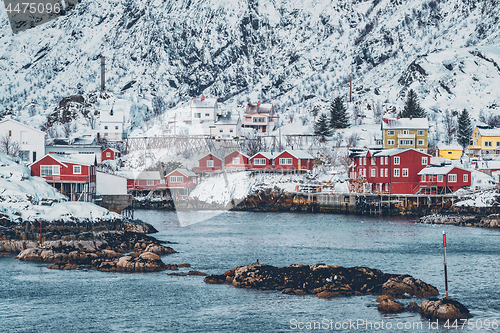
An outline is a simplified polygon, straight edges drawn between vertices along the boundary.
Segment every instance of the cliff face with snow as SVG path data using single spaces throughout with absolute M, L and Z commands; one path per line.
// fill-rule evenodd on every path
M 21 120 L 40 126 L 63 97 L 98 89 L 100 82 L 100 55 L 106 56 L 107 70 L 107 88 L 120 98 L 128 99 L 132 105 L 142 98 L 161 96 L 170 108 L 194 96 L 205 94 L 236 105 L 251 100 L 266 100 L 274 102 L 279 112 L 289 112 L 318 105 L 324 105 L 336 95 L 348 93 L 349 75 L 353 77 L 355 99 L 401 104 L 408 88 L 415 88 L 427 110 L 460 109 L 467 107 L 476 117 L 480 111 L 498 113 L 500 109 L 500 92 L 494 85 L 500 78 L 499 0 L 415 0 L 328 1 L 306 0 L 241 0 L 229 1 L 207 0 L 109 0 L 103 1 L 83 0 L 65 16 L 33 29 L 12 35 L 5 9 L 0 10 L 0 113 L 12 113 Z

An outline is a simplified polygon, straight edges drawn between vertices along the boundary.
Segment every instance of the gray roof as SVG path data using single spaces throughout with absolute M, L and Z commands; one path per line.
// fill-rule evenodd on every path
M 291 154 L 293 156 L 298 159 L 314 159 L 314 157 L 304 150 L 286 150 L 283 152 L 279 154 L 281 154 L 285 152 L 287 152 Z
M 500 136 L 500 128 L 482 128 L 478 127 L 478 130 L 481 136 Z
M 274 109 L 272 103 L 256 104 L 248 103 L 246 107 L 245 114 L 249 114 L 260 113 L 258 114 L 264 113 L 268 114 L 273 113 Z
M 117 172 L 117 174 L 125 176 L 128 179 L 152 180 L 159 180 L 161 179 L 159 171 L 149 171 L 129 170 L 125 170 Z
M 177 171 L 188 177 L 197 177 L 197 175 L 191 171 L 185 168 L 178 168 L 166 175 L 167 176 L 171 174 L 176 171 Z
M 419 175 L 445 175 L 447 174 L 455 168 L 460 169 L 467 171 L 468 170 L 451 165 L 448 165 L 444 166 L 428 166 L 421 170 L 418 174 Z

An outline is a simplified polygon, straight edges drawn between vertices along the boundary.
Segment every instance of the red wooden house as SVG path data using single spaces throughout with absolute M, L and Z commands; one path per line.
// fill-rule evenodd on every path
M 120 157 L 120 152 L 117 150 L 109 147 L 102 151 L 102 161 L 107 160 L 115 160 L 115 159 Z
M 250 168 L 249 160 L 248 156 L 238 151 L 235 151 L 225 156 L 224 161 L 224 168 L 227 170 L 245 170 Z
M 167 188 L 172 189 L 183 189 L 188 190 L 195 188 L 198 183 L 198 176 L 194 173 L 186 169 L 181 168 L 175 170 L 171 172 L 165 176 L 165 183 Z
M 48 154 L 37 161 L 29 165 L 31 171 L 31 175 L 41 177 L 45 179 L 47 183 L 51 185 L 69 198 L 70 201 L 82 201 L 89 202 L 95 200 L 96 182 L 96 160 L 95 155 L 64 155 Z
M 277 155 L 269 152 L 260 152 L 250 157 L 250 168 L 253 169 L 273 169 L 275 159 Z
M 443 194 L 457 191 L 457 190 L 471 185 L 471 172 L 467 170 L 451 165 L 445 165 L 443 166 L 429 166 L 421 170 L 418 174 L 420 178 L 419 194 Z
M 210 172 L 221 171 L 222 169 L 222 159 L 210 153 L 198 160 L 199 166 L 195 168 L 194 166 L 193 171 L 200 172 Z
M 299 150 L 286 150 L 276 156 L 275 161 L 273 168 L 276 169 L 297 170 L 301 170 L 308 171 L 313 169 L 314 157 L 305 151 Z
M 160 186 L 164 181 L 161 179 L 159 171 L 141 171 L 131 170 L 129 171 L 120 171 L 119 174 L 127 178 L 127 190 L 153 190 Z
M 353 160 L 350 170 L 350 178 L 358 180 L 366 181 L 367 185 L 366 191 L 374 193 L 407 194 L 414 194 L 419 188 L 420 182 L 420 178 L 418 174 L 422 169 L 429 165 L 431 156 L 414 149 L 406 149 L 394 148 L 396 149 L 378 150 L 359 152 L 351 156 Z

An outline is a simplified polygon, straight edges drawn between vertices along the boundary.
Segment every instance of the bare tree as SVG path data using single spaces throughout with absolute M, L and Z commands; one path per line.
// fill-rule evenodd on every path
M 264 140 L 257 134 L 252 134 L 254 135 L 249 135 L 245 141 L 242 147 L 242 149 L 248 156 L 252 156 L 259 152 L 260 151 L 264 151 L 266 147 Z
M 373 113 L 375 123 L 379 124 L 382 122 L 383 114 L 383 109 L 381 104 L 379 101 L 374 104 Z
M 444 114 L 443 120 L 445 135 L 445 141 L 448 146 L 453 140 L 453 138 L 456 132 L 457 124 L 454 117 L 453 116 L 447 109 Z
M 1 137 L 0 138 L 0 152 L 13 157 L 17 157 L 19 153 L 20 147 L 20 146 L 19 142 L 13 140 L 11 136 L 5 135 Z
M 295 114 L 296 113 L 292 112 L 288 114 L 288 117 L 290 121 L 290 123 L 294 123 L 293 122 L 295 115 Z
M 356 125 L 360 125 L 362 124 L 362 120 L 365 116 L 359 105 L 355 105 L 354 108 L 353 112 L 354 124 Z
M 315 118 L 318 116 L 320 108 L 319 106 L 314 106 L 312 110 L 311 111 L 312 114 L 314 118 L 314 122 L 315 122 Z
M 334 143 L 335 147 L 339 148 L 340 147 L 341 147 L 343 139 L 344 139 L 342 134 L 341 132 L 337 132 L 337 133 L 334 138 Z
M 69 122 L 64 124 L 63 125 L 63 132 L 65 137 L 68 138 L 69 138 L 72 133 L 73 133 L 73 129 L 71 123 Z
M 163 99 L 159 96 L 155 96 L 152 100 L 152 108 L 154 116 L 157 116 L 163 113 L 165 113 L 164 112 L 166 108 L 166 104 Z
M 352 162 L 351 158 L 349 156 L 349 152 L 347 151 L 348 152 L 341 153 L 339 157 L 339 161 L 340 165 L 344 167 L 346 173 L 349 174 L 349 169 Z
M 347 146 L 351 148 L 352 147 L 356 147 L 358 143 L 359 139 L 359 137 L 357 133 L 353 133 L 347 140 Z

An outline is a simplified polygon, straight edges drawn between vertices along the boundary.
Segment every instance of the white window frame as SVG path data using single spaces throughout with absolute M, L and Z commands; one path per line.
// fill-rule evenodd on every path
M 386 168 L 385 171 L 385 177 L 388 177 L 388 168 Z
M 154 180 L 150 179 L 147 179 L 147 186 L 154 186 Z
M 394 177 L 400 177 L 400 169 L 398 168 L 394 168 Z
M 394 165 L 400 165 L 400 158 L 399 156 L 395 156 L 394 159 Z
M 111 157 L 111 153 L 110 152 L 106 152 L 106 157 Z
M 403 130 L 403 135 L 408 135 L 409 134 L 409 130 Z
M 73 165 L 73 174 L 81 174 L 82 172 L 82 170 L 81 165 Z M 79 170 L 78 172 L 76 171 Z
M 468 174 L 463 174 L 463 182 L 466 183 L 468 182 Z
M 443 175 L 438 175 L 437 180 L 437 182 L 443 182 Z
M 457 181 L 457 175 L 455 174 L 448 174 L 448 182 L 451 183 L 456 183 Z
M 293 163 L 293 159 L 291 158 L 280 158 L 279 160 L 279 164 L 282 165 L 292 165 Z
M 389 190 L 389 183 L 385 183 L 385 191 L 388 192 Z
M 387 144 L 390 145 L 395 145 L 395 140 L 387 140 Z
M 363 157 L 363 161 L 362 165 L 366 165 L 366 159 L 367 158 Z
M 238 157 L 233 157 L 232 160 L 232 164 L 240 164 L 240 158 Z
M 60 175 L 60 166 L 58 165 L 53 165 L 52 172 L 53 175 Z
M 402 171 L 402 177 L 408 177 L 409 175 L 409 169 L 407 168 L 403 168 Z
M 182 183 L 184 182 L 183 179 L 185 177 L 181 176 L 170 176 L 170 183 Z
M 394 136 L 395 134 L 394 130 L 388 130 L 387 133 L 388 136 Z
M 380 171 L 380 177 L 384 177 L 384 169 L 381 168 Z
M 417 136 L 424 136 L 425 135 L 424 130 L 418 130 L 417 132 Z
M 422 156 L 422 165 L 427 165 L 428 163 L 428 157 L 424 156 L 423 158 Z
M 492 147 L 492 141 L 485 141 L 485 147 Z
M 266 165 L 266 159 L 262 158 L 254 158 L 253 161 L 254 161 L 254 165 Z
M 207 160 L 206 163 L 206 167 L 214 167 L 214 160 Z
M 49 176 L 53 175 L 53 166 L 49 165 L 40 165 L 40 177 Z
M 376 157 L 371 157 L 371 165 L 376 165 Z
M 371 168 L 371 177 L 376 177 L 376 169 L 375 168 Z
M 418 140 L 417 141 L 417 145 L 419 146 L 423 146 L 425 144 L 424 141 L 425 140 L 420 139 Z
M 194 113 L 194 118 L 199 119 L 201 119 L 201 113 Z
M 426 182 L 426 175 L 424 174 L 425 175 L 421 175 L 421 180 L 422 182 Z

